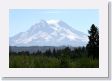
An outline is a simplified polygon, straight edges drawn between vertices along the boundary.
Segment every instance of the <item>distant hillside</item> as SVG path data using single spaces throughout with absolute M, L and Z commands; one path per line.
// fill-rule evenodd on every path
M 11 46 L 10 45 L 9 50 L 13 52 L 18 52 L 27 51 L 31 53 L 33 53 L 34 51 L 34 53 L 38 51 L 38 50 L 42 52 L 46 52 L 45 51 L 50 49 L 52 52 L 54 48 L 56 50 L 60 49 L 64 49 L 66 46 L 55 47 L 51 46 L 37 46 L 23 47 Z M 68 47 L 72 50 L 76 47 Z

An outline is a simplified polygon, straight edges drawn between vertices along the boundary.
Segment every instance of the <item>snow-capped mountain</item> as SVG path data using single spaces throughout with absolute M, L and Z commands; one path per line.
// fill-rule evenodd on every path
M 68 25 L 64 22 L 60 20 L 51 20 L 47 21 L 41 20 L 40 22 L 33 25 L 32 25 L 30 29 L 24 32 L 22 32 L 12 37 L 10 37 L 9 41 L 9 45 L 12 46 L 73 46 L 77 47 L 78 46 L 85 46 L 87 44 L 88 40 L 87 35 L 81 32 L 76 30 Z

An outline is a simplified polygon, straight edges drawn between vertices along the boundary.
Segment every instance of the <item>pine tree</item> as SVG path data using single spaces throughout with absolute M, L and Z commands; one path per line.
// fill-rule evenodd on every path
M 47 56 L 51 56 L 52 54 L 50 49 L 49 49 L 45 51 L 45 55 Z
M 89 41 L 86 47 L 87 47 L 88 55 L 88 56 L 92 56 L 94 58 L 99 58 L 99 32 L 97 27 L 93 24 L 92 25 L 89 31 L 87 32 L 91 35 L 89 37 L 88 35 Z
M 61 67 L 65 68 L 69 67 L 69 63 L 71 51 L 72 50 L 68 47 L 67 47 L 63 49 L 60 57 L 61 57 L 61 62 L 60 63 Z

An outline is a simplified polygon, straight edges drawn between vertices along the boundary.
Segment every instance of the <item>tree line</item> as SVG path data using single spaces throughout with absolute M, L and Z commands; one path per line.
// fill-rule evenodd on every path
M 10 53 L 8 54 L 13 55 L 44 55 L 50 57 L 56 57 L 65 56 L 73 58 L 76 58 L 87 54 L 87 51 L 85 47 L 79 47 L 72 49 L 74 48 L 71 49 L 70 47 L 66 47 L 63 49 L 55 49 L 55 47 L 52 51 L 49 49 L 44 52 L 42 52 L 38 50 L 36 51 L 38 52 L 35 52 L 31 53 L 27 51 L 15 52 L 10 51 Z

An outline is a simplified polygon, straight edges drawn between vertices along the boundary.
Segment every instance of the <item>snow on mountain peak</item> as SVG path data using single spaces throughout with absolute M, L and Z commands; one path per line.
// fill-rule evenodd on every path
M 85 34 L 72 28 L 64 22 L 60 20 L 52 20 L 44 21 L 46 20 L 41 20 L 40 22 L 35 24 L 34 26 L 33 24 L 29 30 L 10 38 L 10 45 L 13 46 L 61 46 L 65 45 L 66 47 L 66 45 L 77 46 L 85 46 L 87 43 L 87 41 L 83 41 L 87 39 L 87 35 L 86 37 Z
M 53 20 L 48 20 L 47 23 L 50 24 L 56 24 L 61 21 L 59 20 L 55 20 L 51 19 Z

